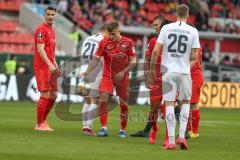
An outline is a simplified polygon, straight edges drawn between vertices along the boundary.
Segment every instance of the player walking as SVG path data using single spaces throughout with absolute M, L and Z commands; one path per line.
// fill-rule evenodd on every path
M 54 104 L 57 97 L 57 77 L 60 73 L 57 64 L 55 60 L 55 45 L 56 41 L 55 37 L 55 33 L 52 26 L 56 16 L 56 9 L 52 7 L 47 7 L 45 10 L 45 22 L 40 25 L 36 30 L 34 34 L 35 40 L 35 44 L 34 59 L 33 63 L 34 67 L 34 71 L 36 78 L 38 90 L 41 95 L 37 105 L 37 125 L 35 126 L 35 130 L 42 131 L 54 131 L 49 126 L 46 120 L 47 116 Z
M 172 150 L 176 149 L 175 138 L 175 121 L 174 104 L 177 91 L 179 95 L 178 99 L 181 100 L 180 124 L 179 131 L 179 136 L 177 142 L 181 147 L 181 149 L 188 149 L 185 137 L 185 132 L 188 120 L 189 114 L 192 86 L 190 71 L 190 64 L 191 62 L 193 67 L 197 61 L 197 56 L 198 48 L 200 48 L 198 31 L 186 23 L 187 19 L 189 16 L 189 9 L 187 5 L 183 4 L 178 6 L 177 11 L 177 22 L 166 25 L 162 28 L 156 44 L 153 51 L 151 64 L 150 69 L 150 78 L 152 82 L 155 78 L 155 63 L 158 57 L 160 49 L 163 48 L 162 57 L 162 65 L 166 67 L 167 69 L 166 73 L 163 73 L 163 97 L 166 107 L 166 120 L 168 132 L 169 140 L 169 144 L 164 147 L 166 149 Z M 170 83 L 172 89 L 169 89 L 169 86 L 164 83 Z
M 204 78 L 201 64 L 202 60 L 201 59 L 202 55 L 202 51 L 200 48 L 198 51 L 198 62 L 193 66 L 191 70 L 192 86 L 192 91 L 191 104 L 190 111 L 189 124 L 188 130 L 191 138 L 195 138 L 199 137 L 199 130 L 200 114 L 200 110 L 198 105 L 200 97 L 201 88 L 204 82 Z

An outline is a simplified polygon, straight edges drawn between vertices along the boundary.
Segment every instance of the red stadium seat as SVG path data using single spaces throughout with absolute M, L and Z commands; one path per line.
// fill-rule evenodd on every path
M 166 14 L 167 19 L 173 22 L 177 20 L 177 17 L 174 15 L 170 14 Z
M 21 3 L 25 2 L 23 1 L 16 0 L 18 1 L 14 0 L 16 1 L 6 1 L 0 2 L 0 10 L 7 11 L 15 11 L 13 12 L 17 11 L 18 12 L 20 8 Z
M 128 5 L 127 1 L 121 0 L 115 2 L 116 6 L 118 6 L 118 7 L 126 10 L 127 8 L 128 10 Z
M 0 44 L 0 53 L 3 53 L 3 46 L 4 45 Z
M 190 24 L 194 24 L 192 25 L 196 24 L 196 17 L 194 16 L 189 16 L 188 21 L 186 21 Z
M 165 10 L 165 4 L 161 3 L 159 3 L 158 6 L 159 12 L 164 12 Z
M 148 3 L 147 2 L 146 7 L 148 10 L 148 11 L 153 12 L 159 12 L 159 9 L 157 4 L 155 3 Z
M 0 41 L 4 42 L 7 42 L 8 40 L 8 33 L 4 32 L 2 35 L 2 40 Z
M 158 15 L 158 13 L 150 12 L 147 13 L 147 17 L 150 23 L 151 22 L 152 22 L 154 18 Z

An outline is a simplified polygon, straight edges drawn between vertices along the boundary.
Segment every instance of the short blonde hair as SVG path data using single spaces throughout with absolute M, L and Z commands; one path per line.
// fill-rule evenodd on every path
M 187 18 L 189 13 L 189 7 L 187 5 L 183 4 L 182 4 L 178 6 L 177 11 L 177 16 L 181 18 Z

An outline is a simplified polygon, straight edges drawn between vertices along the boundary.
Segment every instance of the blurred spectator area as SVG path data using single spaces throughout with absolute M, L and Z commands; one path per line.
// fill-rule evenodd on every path
M 18 19 L 18 15 L 21 3 L 27 2 L 24 0 L 6 0 L 4 1 L 0 1 L 0 49 L 0 53 L 5 53 L 26 54 L 32 54 L 33 52 L 33 44 L 34 40 L 33 38 L 33 34 L 28 32 L 25 28 L 19 25 Z
M 99 24 L 110 21 L 115 20 L 120 21 L 123 25 L 130 26 L 142 26 L 149 27 L 154 17 L 161 13 L 165 13 L 168 19 L 174 21 L 176 20 L 176 9 L 178 4 L 185 3 L 189 5 L 190 9 L 190 15 L 188 23 L 195 25 L 199 30 L 206 31 L 210 31 L 236 33 L 240 33 L 240 23 L 236 20 L 240 19 L 240 2 L 237 0 L 98 0 L 100 1 L 93 0 L 89 1 L 85 0 L 59 0 L 57 4 L 59 11 L 81 27 L 83 29 L 89 33 L 91 33 L 92 29 L 95 24 Z
M 21 3 L 28 2 L 28 0 L 0 0 L 0 10 L 3 11 L 19 12 L 20 7 Z

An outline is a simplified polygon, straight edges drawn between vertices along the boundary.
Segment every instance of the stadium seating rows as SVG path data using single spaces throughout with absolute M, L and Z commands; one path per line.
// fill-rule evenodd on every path
M 24 44 L 33 43 L 34 41 L 33 36 L 32 34 L 20 33 L 7 33 L 5 32 L 1 33 L 0 31 L 0 43 L 11 43 Z
M 17 29 L 17 23 L 12 21 L 6 21 L 2 20 L 0 23 L 0 32 L 15 32 Z
M 20 8 L 20 6 L 22 2 L 23 1 L 17 0 L 13 0 L 15 1 L 0 1 L 0 10 L 7 11 L 13 11 L 18 12 Z
M 34 41 L 33 35 L 30 33 L 22 33 L 17 30 L 20 28 L 18 23 L 14 21 L 10 21 L 5 19 L 1 17 L 0 20 L 0 53 L 6 53 L 25 54 L 33 54 L 33 45 L 32 45 Z
M 3 53 L 7 53 L 22 54 L 33 54 L 33 46 L 31 45 L 25 45 L 19 44 L 21 45 L 13 44 L 9 44 L 3 43 L 5 44 L 0 44 L 0 54 L 1 52 Z

